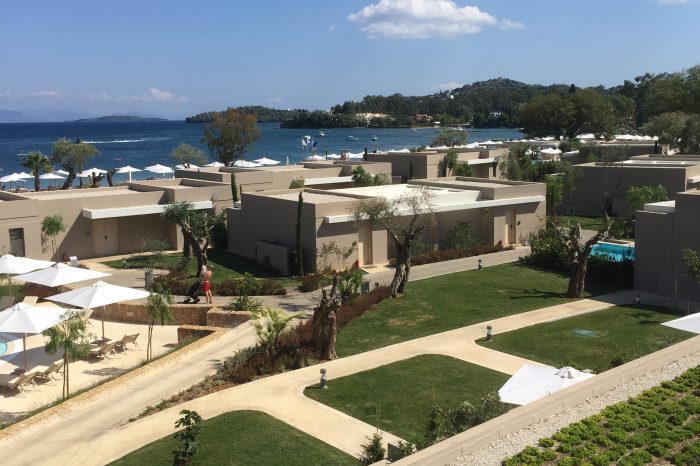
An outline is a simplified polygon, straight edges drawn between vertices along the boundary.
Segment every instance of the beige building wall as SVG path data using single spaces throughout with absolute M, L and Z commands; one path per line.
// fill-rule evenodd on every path
M 655 166 L 636 166 L 624 164 L 619 164 L 610 166 L 594 163 L 575 165 L 575 173 L 574 184 L 571 195 L 570 206 L 571 212 L 578 215 L 595 216 L 603 214 L 604 194 L 609 193 L 613 200 L 613 214 L 617 215 L 629 212 L 629 206 L 626 199 L 627 191 L 630 186 L 656 185 L 660 184 L 665 187 L 670 199 L 675 199 L 678 193 L 687 190 L 687 179 L 693 176 L 700 176 L 700 165 L 681 167 Z

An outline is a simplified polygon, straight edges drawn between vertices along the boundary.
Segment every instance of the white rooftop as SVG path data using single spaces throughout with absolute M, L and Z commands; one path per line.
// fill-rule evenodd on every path
M 675 200 L 670 200 L 672 201 L 667 201 L 651 203 L 644 204 L 643 210 L 648 212 L 671 213 L 675 213 Z

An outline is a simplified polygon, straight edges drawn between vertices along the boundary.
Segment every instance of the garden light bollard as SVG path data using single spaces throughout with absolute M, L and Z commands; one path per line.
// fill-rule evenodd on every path
M 483 263 L 482 259 L 478 259 L 478 270 L 481 270 L 483 267 Z
M 325 368 L 321 368 L 320 370 L 321 378 L 320 376 L 319 388 L 323 389 L 327 389 L 327 381 L 326 374 L 327 372 Z
M 640 305 L 641 303 L 641 294 L 637 294 L 635 298 L 635 303 L 636 305 Z
M 487 325 L 486 330 L 486 339 L 487 341 L 491 341 L 493 338 L 493 328 L 491 325 Z

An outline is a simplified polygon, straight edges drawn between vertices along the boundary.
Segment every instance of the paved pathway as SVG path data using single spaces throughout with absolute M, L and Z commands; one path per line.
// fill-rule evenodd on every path
M 267 378 L 219 392 L 177 406 L 135 422 L 116 427 L 116 423 L 107 421 L 120 410 L 127 412 L 143 408 L 142 400 L 134 402 L 125 396 L 122 405 L 107 412 L 97 407 L 86 407 L 80 415 L 81 421 L 62 422 L 50 428 L 2 445 L 5 461 L 11 464 L 39 464 L 51 457 L 51 464 L 103 464 L 173 432 L 173 423 L 181 409 L 194 409 L 206 419 L 233 410 L 249 409 L 263 411 L 354 456 L 359 452 L 359 445 L 374 432 L 374 427 L 307 398 L 302 393 L 304 388 L 317 382 L 321 364 Z M 617 304 L 632 302 L 635 294 L 631 291 L 611 294 L 596 299 L 582 300 L 507 317 L 421 338 L 322 364 L 328 371 L 331 386 L 334 379 L 426 353 L 443 354 L 485 366 L 512 375 L 527 360 L 478 346 L 472 341 L 484 335 L 486 323 L 492 324 L 499 333 L 535 324 L 600 310 Z M 43 443 L 40 452 L 30 447 L 39 440 Z M 397 440 L 393 435 L 384 435 L 385 441 Z M 104 419 L 104 424 L 96 425 L 95 418 Z

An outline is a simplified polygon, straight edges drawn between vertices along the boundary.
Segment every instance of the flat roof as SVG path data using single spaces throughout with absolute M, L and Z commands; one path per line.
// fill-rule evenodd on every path
M 643 210 L 648 212 L 671 213 L 675 213 L 675 201 L 673 200 L 671 201 L 667 201 L 651 203 L 644 204 Z
M 351 201 L 354 199 L 347 196 L 333 195 L 332 191 L 328 191 L 329 194 L 305 191 L 303 194 L 303 199 L 305 203 L 312 203 L 316 204 L 336 202 L 344 202 Z M 286 200 L 298 201 L 299 196 L 297 191 L 291 191 L 291 192 L 268 194 L 260 193 L 267 197 Z
M 83 208 L 82 213 L 83 217 L 94 220 L 109 218 L 114 218 L 162 213 L 168 205 L 166 204 L 151 204 L 147 205 L 142 205 L 122 207 L 113 208 L 93 209 Z M 213 202 L 209 200 L 207 201 L 201 201 L 189 202 L 195 210 L 205 209 L 209 209 L 213 208 Z
M 24 197 L 33 199 L 44 200 L 69 199 L 95 197 L 102 197 L 106 195 L 137 195 L 143 193 L 125 188 L 121 189 L 108 188 L 110 189 L 76 189 L 49 191 L 35 192 L 19 193 Z
M 304 185 L 307 186 L 319 185 L 332 184 L 340 184 L 354 181 L 352 176 L 339 176 L 337 177 L 326 177 L 307 179 L 304 180 Z

